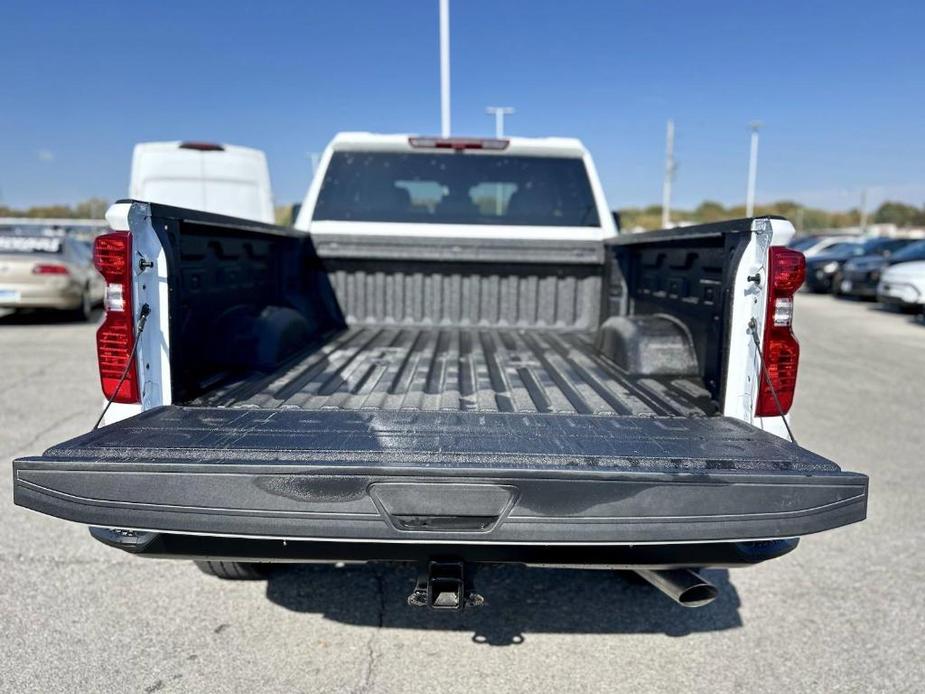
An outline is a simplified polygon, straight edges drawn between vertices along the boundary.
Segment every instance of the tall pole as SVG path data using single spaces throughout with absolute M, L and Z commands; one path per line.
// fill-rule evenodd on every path
M 513 107 L 495 106 L 487 106 L 486 113 L 495 117 L 495 135 L 497 139 L 503 138 L 504 132 L 504 116 L 512 114 L 516 111 Z M 501 216 L 503 209 L 503 183 L 496 183 L 496 215 Z
M 441 136 L 445 138 L 450 136 L 451 130 L 450 105 L 450 95 L 449 26 L 449 0 L 440 0 L 439 7 L 440 17 L 439 22 L 440 44 L 441 105 Z
M 675 132 L 673 120 L 669 119 L 667 122 L 666 135 L 666 152 L 665 169 L 663 183 L 662 208 L 662 227 L 667 229 L 670 225 L 671 190 L 672 183 L 676 168 L 674 157 L 674 134 Z
M 860 233 L 862 234 L 866 233 L 867 223 L 868 223 L 867 204 L 867 195 L 868 193 L 867 188 L 863 188 L 861 192 L 859 215 L 859 221 Z
M 751 131 L 750 142 L 750 149 L 746 201 L 746 217 L 752 217 L 754 213 L 755 194 L 757 174 L 758 140 L 759 140 L 758 131 L 762 124 L 756 120 L 748 124 Z
M 494 106 L 488 106 L 486 109 L 486 113 L 495 117 L 495 134 L 496 138 L 501 139 L 504 133 L 504 116 L 514 114 L 516 110 L 512 107 Z

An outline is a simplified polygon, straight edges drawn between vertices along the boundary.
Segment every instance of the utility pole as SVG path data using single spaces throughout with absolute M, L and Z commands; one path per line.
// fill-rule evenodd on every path
M 861 191 L 859 213 L 859 222 L 860 232 L 862 235 L 866 233 L 867 223 L 868 223 L 867 204 L 867 196 L 868 192 L 867 188 L 863 188 Z
M 495 135 L 497 139 L 501 139 L 504 134 L 504 116 L 512 114 L 516 111 L 513 107 L 495 106 L 487 106 L 486 113 L 495 117 Z M 496 187 L 496 215 L 501 216 L 503 209 L 503 184 L 497 182 Z
M 667 120 L 666 137 L 666 152 L 665 169 L 663 183 L 662 208 L 662 227 L 667 229 L 670 225 L 671 189 L 676 169 L 676 163 L 674 157 L 674 134 L 675 132 L 673 119 Z
M 753 121 L 748 125 L 751 131 L 750 142 L 750 149 L 746 201 L 746 217 L 752 217 L 754 213 L 755 194 L 757 174 L 758 143 L 759 141 L 758 131 L 762 124 L 758 121 Z
M 504 133 L 504 116 L 514 114 L 516 110 L 512 107 L 494 106 L 488 106 L 486 109 L 486 113 L 495 117 L 495 134 L 496 138 L 501 139 Z
M 439 0 L 440 65 L 441 93 L 441 136 L 445 138 L 449 137 L 451 133 L 450 102 L 450 80 L 449 43 L 450 39 L 449 32 L 449 0 Z

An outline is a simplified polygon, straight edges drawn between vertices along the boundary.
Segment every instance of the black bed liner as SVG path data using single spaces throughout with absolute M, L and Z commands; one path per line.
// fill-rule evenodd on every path
M 174 406 L 155 409 L 49 449 L 44 456 L 14 461 L 16 504 L 94 526 L 219 535 L 371 541 L 442 541 L 492 543 L 660 543 L 796 537 L 864 519 L 868 478 L 843 471 L 824 458 L 737 420 L 721 417 L 638 417 L 521 413 L 203 408 Z
M 593 348 L 593 332 L 546 329 L 392 326 L 353 326 L 293 360 L 273 374 L 256 374 L 215 389 L 192 403 L 203 406 L 316 409 L 331 408 L 353 409 L 551 413 L 699 417 L 714 411 L 709 394 L 697 376 L 645 377 L 629 374 Z

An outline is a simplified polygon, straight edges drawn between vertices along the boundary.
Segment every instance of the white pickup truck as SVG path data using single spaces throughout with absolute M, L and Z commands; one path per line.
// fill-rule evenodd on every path
M 96 336 L 103 393 L 115 402 L 103 427 L 14 463 L 16 504 L 83 524 L 102 542 L 139 555 L 195 559 L 210 572 L 226 577 L 255 577 L 268 562 L 414 560 L 422 570 L 409 604 L 454 609 L 482 603 L 468 569 L 480 561 L 634 569 L 683 605 L 706 604 L 716 592 L 693 568 L 750 565 L 788 553 L 802 536 L 859 521 L 866 515 L 868 480 L 791 442 L 783 419 L 793 400 L 800 349 L 791 331 L 793 296 L 803 279 L 803 255 L 780 246 L 794 231 L 785 219 L 755 218 L 633 235 L 618 234 L 589 153 L 571 139 L 452 139 L 350 133 L 338 135 L 327 149 L 294 229 L 139 201 L 120 201 L 107 212 L 112 231 L 96 241 L 95 262 L 107 281 L 106 317 Z

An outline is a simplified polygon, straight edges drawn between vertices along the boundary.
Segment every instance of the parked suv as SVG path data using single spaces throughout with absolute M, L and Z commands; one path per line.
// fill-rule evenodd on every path
M 921 260 L 925 260 L 925 240 L 916 241 L 908 240 L 905 246 L 898 249 L 888 255 L 874 254 L 851 258 L 845 262 L 842 272 L 840 284 L 835 288 L 837 294 L 865 298 L 876 298 L 882 272 L 889 266 L 899 263 Z
M 805 285 L 808 290 L 815 293 L 830 293 L 840 288 L 843 277 L 845 263 L 851 259 L 874 256 L 884 258 L 911 242 L 907 239 L 877 238 L 869 239 L 861 243 L 840 246 L 827 252 L 816 255 L 806 260 L 806 280 Z
M 925 241 L 921 241 L 907 248 L 896 255 L 890 264 L 882 273 L 877 288 L 877 298 L 879 302 L 909 310 L 922 310 L 925 306 Z

